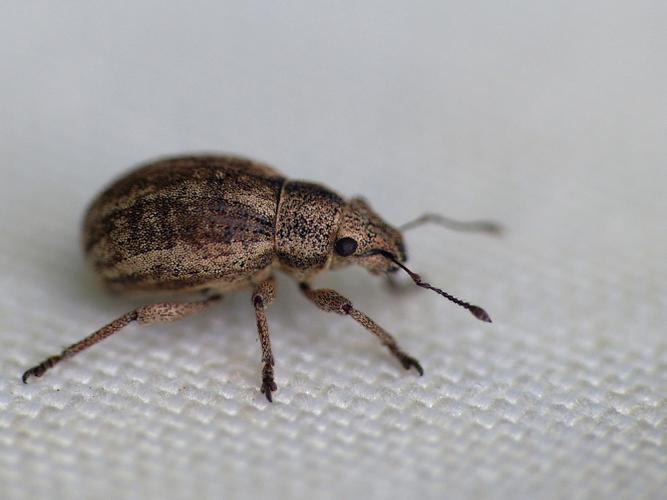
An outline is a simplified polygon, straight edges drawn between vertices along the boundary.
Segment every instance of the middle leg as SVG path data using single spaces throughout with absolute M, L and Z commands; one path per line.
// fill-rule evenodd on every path
M 255 310 L 259 339 L 262 351 L 262 364 L 263 362 L 261 392 L 265 395 L 269 402 L 272 402 L 272 392 L 277 391 L 277 386 L 274 380 L 274 361 L 269 334 L 268 324 L 265 310 L 268 305 L 274 300 L 276 291 L 276 283 L 274 278 L 270 277 L 256 286 L 252 298 L 252 302 Z

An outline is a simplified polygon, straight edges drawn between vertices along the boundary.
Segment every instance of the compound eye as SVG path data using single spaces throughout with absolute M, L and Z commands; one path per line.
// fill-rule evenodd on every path
M 352 255 L 357 249 L 358 244 L 353 238 L 347 237 L 343 237 L 336 241 L 334 249 L 337 254 L 344 257 Z

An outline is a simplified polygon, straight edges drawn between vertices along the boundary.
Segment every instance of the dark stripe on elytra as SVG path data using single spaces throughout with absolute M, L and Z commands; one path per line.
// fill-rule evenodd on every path
M 227 245 L 234 242 L 250 242 L 273 241 L 274 235 L 275 221 L 242 203 L 226 201 L 220 203 L 217 199 L 200 200 L 196 203 L 168 198 L 158 197 L 150 199 L 143 198 L 138 200 L 130 207 L 112 213 L 102 219 L 99 225 L 104 234 L 97 234 L 97 241 L 91 238 L 87 245 L 88 251 L 103 237 L 108 238 L 103 244 L 116 250 L 115 254 L 111 259 L 98 263 L 105 267 L 111 267 L 128 258 L 154 251 L 167 251 L 182 243 L 195 247 L 213 243 Z
M 94 204 L 88 211 L 95 212 L 118 203 L 124 203 L 129 199 L 147 196 L 162 192 L 186 190 L 194 184 L 212 190 L 228 187 L 253 191 L 259 187 L 279 192 L 285 179 L 281 177 L 267 176 L 257 171 L 258 167 L 252 162 L 242 159 L 222 157 L 185 157 L 161 161 L 138 169 L 119 179 L 99 195 Z
M 113 231 L 130 227 L 138 227 L 142 220 L 151 213 L 162 219 L 168 218 L 174 222 L 185 223 L 186 233 L 188 228 L 192 229 L 192 221 L 198 219 L 200 225 L 210 223 L 210 219 L 200 222 L 205 218 L 214 218 L 219 226 L 224 223 L 225 212 L 232 219 L 246 219 L 251 226 L 264 226 L 264 231 L 260 230 L 254 234 L 263 234 L 274 225 L 275 218 L 270 219 L 248 206 L 224 199 L 226 195 L 233 197 L 235 193 L 246 193 L 259 187 L 263 195 L 271 193 L 276 207 L 283 179 L 264 179 L 243 175 L 238 175 L 227 179 L 223 177 L 213 178 L 209 175 L 207 179 L 198 181 L 195 196 L 186 190 L 194 184 L 192 178 L 188 181 L 174 180 L 173 176 L 169 176 L 170 183 L 162 183 L 150 198 L 145 195 L 139 196 L 131 206 L 122 209 L 112 210 L 99 220 L 88 220 L 86 226 L 86 235 L 85 248 L 87 252 Z M 95 205 L 92 213 L 109 210 L 101 198 Z M 228 230 L 222 241 L 230 241 L 232 237 Z M 185 188 L 178 194 L 180 186 Z M 178 213 L 184 214 L 184 217 L 178 217 Z M 164 192 L 164 196 L 160 196 L 158 192 Z M 172 222 L 166 226 L 176 226 Z M 220 209 L 227 206 L 227 210 Z

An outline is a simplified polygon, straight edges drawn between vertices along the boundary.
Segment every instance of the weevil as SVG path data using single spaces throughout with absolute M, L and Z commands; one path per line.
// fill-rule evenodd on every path
M 480 320 L 490 322 L 490 317 L 482 308 L 460 300 L 425 281 L 405 265 L 407 258 L 402 232 L 422 224 L 432 222 L 454 229 L 498 232 L 500 226 L 488 221 L 460 222 L 429 213 L 397 228 L 383 221 L 362 198 L 345 199 L 321 184 L 291 180 L 265 164 L 230 155 L 209 155 L 167 158 L 140 166 L 114 182 L 92 202 L 84 218 L 83 239 L 85 256 L 105 285 L 116 292 L 140 292 L 203 293 L 200 300 L 177 302 L 157 302 L 132 310 L 83 339 L 26 371 L 21 378 L 25 384 L 30 376 L 40 377 L 56 364 L 90 347 L 136 321 L 141 324 L 176 321 L 206 309 L 220 300 L 223 294 L 250 287 L 262 356 L 261 391 L 270 402 L 277 388 L 274 378 L 274 361 L 265 309 L 274 299 L 276 291 L 275 272 L 279 270 L 295 279 L 304 295 L 321 310 L 349 316 L 377 337 L 407 370 L 413 368 L 422 376 L 423 370 L 419 362 L 404 351 L 390 334 L 334 289 L 313 289 L 310 283 L 318 274 L 356 264 L 376 275 L 390 275 L 402 268 L 418 286 L 432 290 L 469 311 Z

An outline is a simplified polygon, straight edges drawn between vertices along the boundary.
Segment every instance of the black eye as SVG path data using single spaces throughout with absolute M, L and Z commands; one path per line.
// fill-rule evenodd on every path
M 335 252 L 339 255 L 345 257 L 353 254 L 356 250 L 358 245 L 356 241 L 352 238 L 348 237 L 344 237 L 336 241 L 335 246 Z

